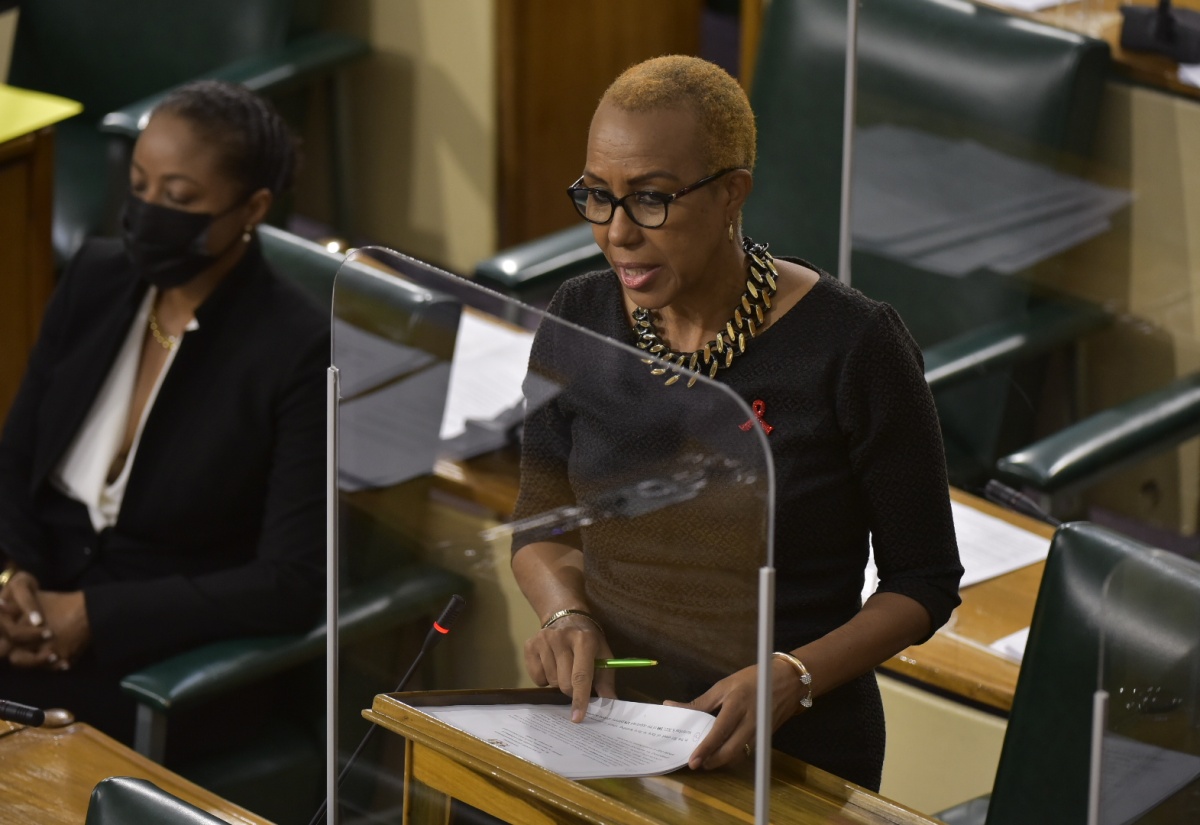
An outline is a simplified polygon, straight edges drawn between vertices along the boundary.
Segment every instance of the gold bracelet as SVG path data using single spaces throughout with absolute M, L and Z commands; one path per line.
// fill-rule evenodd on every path
M 3 589 L 8 583 L 18 570 L 17 566 L 10 562 L 0 573 L 0 589 Z
M 804 664 L 796 656 L 783 652 L 774 652 L 773 656 L 777 657 L 785 661 L 795 669 L 797 673 L 801 684 L 807 688 L 807 694 L 801 698 L 800 703 L 804 708 L 811 708 L 813 704 L 811 682 L 812 684 L 812 677 Z
M 541 629 L 545 630 L 559 620 L 568 616 L 579 616 L 588 620 L 593 623 L 603 636 L 604 630 L 597 620 L 588 612 L 580 609 L 568 608 L 557 611 L 554 613 L 541 625 Z

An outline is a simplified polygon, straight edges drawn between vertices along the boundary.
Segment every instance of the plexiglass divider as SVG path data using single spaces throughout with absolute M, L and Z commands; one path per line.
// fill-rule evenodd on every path
M 673 374 L 641 351 L 549 316 L 410 258 L 377 247 L 351 252 L 338 274 L 334 292 L 333 362 L 337 375 L 337 610 L 334 769 L 340 771 L 369 727 L 359 716 L 377 694 L 393 691 L 450 592 L 461 592 L 468 603 L 456 626 L 405 690 L 530 688 L 521 646 L 540 624 L 514 579 L 510 563 L 513 547 L 543 541 L 582 549 L 587 599 L 615 656 L 657 659 L 659 666 L 615 671 L 619 696 L 687 701 L 772 650 L 770 604 L 760 617 L 760 574 L 771 569 L 773 478 L 769 451 L 750 408 L 723 385 L 704 379 L 666 382 Z M 384 732 L 359 756 L 340 789 L 340 822 L 371 821 L 399 809 L 403 753 L 397 736 Z M 769 776 L 769 731 L 760 726 L 757 770 Z M 759 641 L 760 619 L 768 635 Z
M 1101 624 L 1096 735 L 1093 744 L 1093 783 L 1089 818 L 1091 825 L 1151 825 L 1200 821 L 1200 564 L 1164 551 L 1152 551 L 1143 558 L 1128 559 L 1116 568 L 1105 583 Z

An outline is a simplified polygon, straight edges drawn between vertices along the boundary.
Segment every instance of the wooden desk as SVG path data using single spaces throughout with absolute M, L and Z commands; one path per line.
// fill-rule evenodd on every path
M 130 776 L 149 780 L 165 791 L 191 803 L 230 823 L 270 825 L 267 821 L 182 778 L 87 725 L 75 724 L 59 728 L 30 728 L 0 721 L 0 825 L 80 825 L 84 822 L 91 792 L 97 783 L 110 776 Z
M 1109 43 L 1112 50 L 1113 63 L 1118 75 L 1128 80 L 1193 98 L 1200 98 L 1200 88 L 1179 82 L 1176 62 L 1158 53 L 1127 51 L 1120 46 L 1120 36 L 1123 19 L 1119 11 L 1121 0 L 1102 0 L 1101 7 L 1089 15 L 1082 14 L 1080 2 L 1071 3 L 1030 14 L 1022 13 L 986 0 L 974 0 L 982 5 L 989 5 L 1015 15 L 1029 18 L 1058 27 L 1076 31 L 1105 40 Z M 1200 0 L 1173 0 L 1174 7 L 1200 10 Z M 1154 5 L 1146 0 L 1140 0 L 1139 5 L 1147 6 Z
M 53 124 L 80 111 L 80 105 L 69 100 L 0 85 L 0 251 L 0 358 L 0 422 L 5 416 L 20 383 L 28 356 L 36 339 L 40 320 L 55 283 L 51 242 L 53 187 Z
M 449 798 L 457 799 L 500 818 L 521 825 L 606 822 L 615 825 L 650 825 L 654 823 L 700 823 L 704 825 L 746 825 L 753 816 L 753 773 L 750 764 L 711 772 L 678 771 L 664 776 L 573 782 L 464 734 L 404 703 L 398 695 L 378 695 L 363 717 L 405 738 L 405 824 L 444 822 Z M 852 784 L 777 752 L 773 757 L 771 821 L 777 825 L 810 825 L 814 823 L 933 825 L 934 821 Z

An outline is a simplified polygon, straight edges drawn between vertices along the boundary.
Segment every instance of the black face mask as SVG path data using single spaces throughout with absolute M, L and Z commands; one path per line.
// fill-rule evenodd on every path
M 214 254 L 207 251 L 208 234 L 214 220 L 238 208 L 239 204 L 221 214 L 194 213 L 149 203 L 129 193 L 125 201 L 122 217 L 124 246 L 134 268 L 142 279 L 162 290 L 183 285 L 214 264 L 224 252 Z M 236 236 L 231 246 L 239 240 Z

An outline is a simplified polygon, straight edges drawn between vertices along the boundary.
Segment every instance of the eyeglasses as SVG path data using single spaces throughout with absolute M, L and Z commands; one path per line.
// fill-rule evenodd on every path
M 583 176 L 567 189 L 567 193 L 579 214 L 589 222 L 602 225 L 611 222 L 617 206 L 621 206 L 629 218 L 639 226 L 648 229 L 660 228 L 667 219 L 669 203 L 741 167 L 723 169 L 671 194 L 651 191 L 635 191 L 617 199 L 610 191 L 582 186 Z

